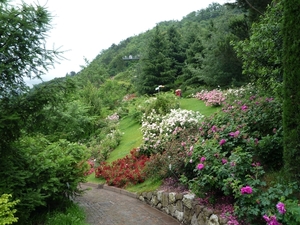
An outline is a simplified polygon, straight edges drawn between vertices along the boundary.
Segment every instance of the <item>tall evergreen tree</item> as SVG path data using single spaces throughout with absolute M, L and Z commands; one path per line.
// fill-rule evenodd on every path
M 203 85 L 204 83 L 203 79 L 201 77 L 201 70 L 204 54 L 203 52 L 204 48 L 200 37 L 195 34 L 190 34 L 192 35 L 188 38 L 191 42 L 188 47 L 186 51 L 186 57 L 185 64 L 183 69 L 183 73 L 180 77 L 179 79 L 181 80 L 182 84 L 182 88 L 184 88 L 187 86 L 192 86 L 197 87 L 195 86 Z
M 185 58 L 186 58 L 182 43 L 182 39 L 180 34 L 173 24 L 167 31 L 167 45 L 168 43 L 166 55 L 170 58 L 171 62 L 171 70 L 174 71 L 174 72 L 173 76 L 175 81 L 182 73 L 182 69 L 184 65 Z M 171 83 L 170 86 L 171 88 Z
M 284 94 L 283 117 L 284 141 L 284 159 L 285 167 L 290 178 L 295 179 L 300 183 L 300 176 L 299 172 L 300 166 L 300 103 L 299 105 L 300 97 L 300 93 L 299 89 L 300 85 L 300 66 L 299 62 L 300 50 L 300 16 L 299 12 L 300 8 L 300 4 L 299 0 L 286 0 L 284 3 L 284 15 L 283 38 L 284 42 L 283 47 L 283 57 L 284 79 Z
M 161 85 L 165 86 L 163 90 L 169 90 L 170 86 L 174 81 L 175 69 L 171 70 L 172 60 L 168 57 L 166 52 L 167 48 L 166 38 L 160 31 L 159 26 L 156 26 L 154 34 L 148 45 L 147 52 L 146 50 L 146 55 L 142 57 L 141 61 L 141 65 L 142 69 L 141 73 L 137 79 L 137 89 L 140 94 L 153 94 L 158 90 L 154 89 Z

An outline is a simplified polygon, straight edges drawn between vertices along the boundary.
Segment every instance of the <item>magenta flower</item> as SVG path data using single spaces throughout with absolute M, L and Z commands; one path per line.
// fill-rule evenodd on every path
M 277 220 L 275 215 L 273 215 L 270 217 L 269 217 L 266 215 L 263 216 L 264 219 L 267 223 L 267 225 L 280 225 L 278 221 Z
M 251 187 L 249 186 L 244 186 L 246 187 L 242 187 L 240 191 L 241 191 L 241 194 L 251 194 L 253 191 Z
M 201 157 L 200 161 L 203 162 L 207 159 L 205 157 Z
M 228 161 L 226 159 L 222 158 L 221 162 L 222 160 L 222 164 L 226 164 Z
M 254 167 L 256 167 L 260 166 L 260 163 L 258 162 L 250 164 Z
M 226 143 L 226 140 L 225 139 L 221 139 L 219 143 L 221 146 Z
M 212 126 L 211 130 L 213 131 L 211 132 L 216 132 L 217 131 L 217 127 L 215 126 L 216 125 Z
M 228 134 L 232 137 L 236 137 L 234 138 L 238 137 L 239 133 L 240 135 L 240 131 L 238 130 L 235 132 L 231 132 Z
M 278 210 L 280 214 L 284 214 L 286 212 L 285 205 L 284 203 L 280 202 L 276 205 L 276 207 Z
M 232 167 L 236 166 L 236 164 L 233 160 L 233 162 L 230 162 L 230 164 Z
M 244 111 L 245 111 L 249 108 L 245 105 L 243 105 L 242 107 L 241 105 L 241 110 Z
M 200 170 L 202 170 L 204 168 L 204 164 L 201 163 L 197 165 L 197 169 Z

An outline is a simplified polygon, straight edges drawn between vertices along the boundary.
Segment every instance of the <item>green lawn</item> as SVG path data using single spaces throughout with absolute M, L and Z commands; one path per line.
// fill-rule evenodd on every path
M 120 121 L 120 129 L 123 134 L 122 139 L 119 146 L 113 151 L 111 153 L 107 161 L 108 162 L 112 162 L 116 160 L 124 157 L 129 154 L 132 149 L 140 146 L 142 142 L 142 133 L 140 129 L 140 125 L 134 120 L 130 117 L 126 117 Z
M 205 116 L 209 116 L 218 111 L 222 108 L 218 107 L 214 107 L 206 106 L 204 102 L 199 100 L 195 98 L 182 98 L 178 101 L 180 102 L 180 108 L 183 109 L 191 110 L 200 112 L 202 114 Z

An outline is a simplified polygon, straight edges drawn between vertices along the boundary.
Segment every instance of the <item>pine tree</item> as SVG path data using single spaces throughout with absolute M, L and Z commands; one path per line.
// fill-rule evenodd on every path
M 45 49 L 46 35 L 50 28 L 51 17 L 48 11 L 43 7 L 38 5 L 34 6 L 23 3 L 19 6 L 11 6 L 7 0 L 1 0 L 0 3 L 0 82 L 0 95 L 1 97 L 14 94 L 26 89 L 26 85 L 23 79 L 25 77 L 33 78 L 36 77 L 40 78 L 50 66 L 52 66 L 54 61 L 60 55 L 58 51 Z
M 154 34 L 147 47 L 146 55 L 141 60 L 141 65 L 142 69 L 141 73 L 137 79 L 137 89 L 140 94 L 153 94 L 158 91 L 155 89 L 162 84 L 164 86 L 164 90 L 169 90 L 170 86 L 174 81 L 174 76 L 175 70 L 171 68 L 172 63 L 171 59 L 167 55 L 166 51 L 167 49 L 167 45 L 166 40 L 164 36 L 160 31 L 159 26 L 156 26 Z
M 283 120 L 284 140 L 284 161 L 287 174 L 291 179 L 296 180 L 300 183 L 300 176 L 299 172 L 300 166 L 300 103 L 299 105 L 300 97 L 300 93 L 299 89 L 300 85 L 300 66 L 299 62 L 300 50 L 300 16 L 299 12 L 300 8 L 300 4 L 299 0 L 286 0 L 284 3 L 284 15 L 283 38 L 284 42 L 283 47 L 284 88 Z

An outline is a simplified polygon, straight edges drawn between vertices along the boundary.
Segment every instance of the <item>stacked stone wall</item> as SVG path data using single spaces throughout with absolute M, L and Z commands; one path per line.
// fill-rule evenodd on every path
M 214 211 L 206 207 L 199 204 L 196 200 L 196 196 L 191 193 L 180 193 L 160 191 L 153 192 L 144 192 L 137 195 L 138 199 L 172 216 L 185 225 L 226 225 L 227 221 L 219 216 L 220 212 Z

